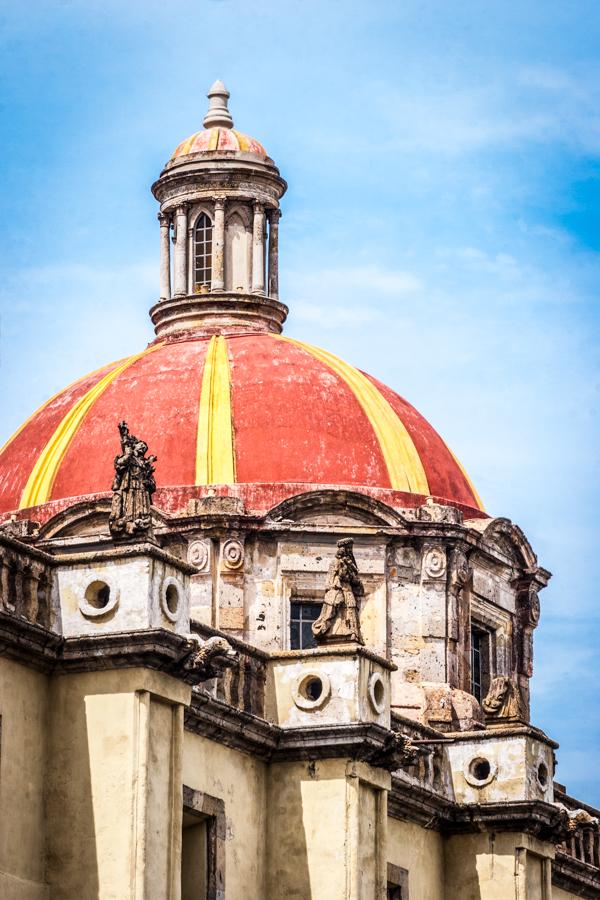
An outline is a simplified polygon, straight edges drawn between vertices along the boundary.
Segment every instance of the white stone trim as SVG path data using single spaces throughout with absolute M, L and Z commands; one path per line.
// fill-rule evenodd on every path
M 374 711 L 379 715 L 383 714 L 386 708 L 387 694 L 385 682 L 379 672 L 373 672 L 369 677 L 367 690 L 370 703 Z M 378 684 L 381 684 L 383 693 L 382 700 L 378 703 L 376 695 L 376 688 Z
M 492 782 L 497 776 L 498 768 L 496 763 L 478 753 L 470 759 L 465 765 L 463 771 L 465 779 L 470 786 L 477 788 L 481 788 L 486 786 Z M 479 779 L 472 773 L 471 768 L 473 764 L 481 760 L 487 762 L 490 768 L 489 774 L 483 779 Z
M 176 623 L 179 618 L 181 610 L 181 606 L 184 600 L 183 586 L 177 579 L 171 576 L 167 576 L 163 581 L 160 588 L 160 603 L 162 611 L 166 618 L 172 623 Z M 167 591 L 170 586 L 175 586 L 177 591 L 178 599 L 177 609 L 175 613 L 170 611 L 167 601 Z
M 117 608 L 120 598 L 120 593 L 118 588 L 112 579 L 108 578 L 104 575 L 101 577 L 93 577 L 88 583 L 79 602 L 79 610 L 84 617 L 94 619 L 102 618 L 113 612 Z M 89 587 L 96 582 L 100 582 L 106 584 L 109 589 L 109 601 L 106 606 L 99 608 L 92 606 L 85 597 Z
M 292 686 L 291 691 L 294 702 L 297 707 L 303 710 L 308 711 L 321 708 L 329 699 L 331 695 L 331 685 L 330 680 L 325 672 L 303 672 L 296 680 Z M 313 700 L 306 696 L 303 692 L 303 686 L 308 683 L 312 679 L 319 679 L 322 685 L 322 689 L 321 693 L 317 699 Z

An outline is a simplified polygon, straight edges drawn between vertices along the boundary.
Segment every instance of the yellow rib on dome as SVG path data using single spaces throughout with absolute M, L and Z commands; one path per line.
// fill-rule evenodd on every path
M 220 136 L 220 132 L 219 128 L 212 128 L 210 134 L 208 145 L 208 151 L 215 151 L 218 149 L 218 145 Z
M 201 485 L 234 483 L 236 479 L 233 437 L 229 361 L 226 340 L 223 336 L 212 336 L 207 350 L 202 381 L 199 409 L 196 455 L 196 467 L 195 484 Z
M 391 406 L 371 381 L 361 372 L 329 352 L 278 334 L 277 339 L 291 343 L 303 349 L 327 366 L 346 383 L 356 398 L 367 417 L 379 443 L 388 472 L 392 489 L 408 492 L 429 495 L 430 491 L 426 475 L 418 453 L 406 428 Z
M 90 409 L 110 384 L 124 371 L 142 357 L 159 349 L 163 344 L 158 344 L 128 358 L 109 372 L 81 397 L 63 418 L 39 456 L 31 472 L 21 497 L 19 509 L 28 508 L 48 502 L 60 466 L 71 443 Z
M 175 158 L 181 155 L 185 155 L 189 153 L 192 146 L 198 135 L 198 132 L 192 135 L 181 143 L 179 144 L 174 153 L 172 158 Z
M 248 151 L 249 147 L 249 143 L 247 137 L 242 133 L 232 129 L 232 132 L 235 136 L 237 140 L 240 151 L 244 151 L 244 152 Z

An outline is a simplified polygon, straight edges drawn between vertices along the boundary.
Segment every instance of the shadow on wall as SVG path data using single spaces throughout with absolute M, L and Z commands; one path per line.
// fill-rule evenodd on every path
M 515 896 L 515 868 L 514 835 L 496 835 L 491 833 L 458 835 L 448 838 L 445 843 L 445 851 L 446 897 L 464 900 L 499 900 Z
M 283 763 L 270 766 L 267 796 L 269 848 L 268 877 L 268 896 L 275 900 L 282 900 L 292 898 L 303 900 L 312 896 L 310 878 L 301 784 L 301 779 L 296 775 L 298 768 L 305 769 L 301 776 L 310 778 L 312 763 Z
M 91 748 L 88 739 L 88 722 L 84 695 L 73 696 L 71 679 L 58 677 L 51 680 L 49 703 L 49 735 L 46 804 L 47 824 L 47 861 L 46 878 L 51 887 L 52 896 L 58 900 L 75 896 L 85 900 L 95 900 L 100 895 L 90 756 Z

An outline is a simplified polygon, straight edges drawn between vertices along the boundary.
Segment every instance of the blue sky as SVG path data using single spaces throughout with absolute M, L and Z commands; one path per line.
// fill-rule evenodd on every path
M 536 634 L 533 720 L 561 743 L 557 779 L 582 798 L 600 805 L 599 592 L 596 583 L 598 528 L 600 201 L 600 12 L 597 3 L 578 0 L 382 2 L 185 2 L 33 2 L 22 9 L 0 9 L 0 108 L 4 177 L 0 223 L 1 286 L 0 381 L 2 442 L 43 399 L 86 371 L 141 348 L 152 336 L 146 311 L 158 296 L 158 225 L 150 185 L 179 140 L 201 127 L 207 86 L 218 76 L 227 82 L 236 126 L 263 141 L 290 184 L 281 225 L 281 296 L 292 308 L 287 333 L 332 350 L 387 382 L 422 410 L 462 460 L 492 513 L 518 521 L 554 578 L 542 597 L 542 620 Z

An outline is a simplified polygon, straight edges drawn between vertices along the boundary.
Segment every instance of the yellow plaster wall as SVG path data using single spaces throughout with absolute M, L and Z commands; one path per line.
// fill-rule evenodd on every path
M 0 707 L 1 725 L 0 748 L 0 897 L 4 900 L 46 900 L 48 892 L 44 884 L 44 866 L 45 832 L 43 793 L 47 742 L 47 717 L 48 681 L 47 677 L 6 658 L 0 658 Z
M 444 851 L 443 839 L 438 832 L 423 828 L 413 823 L 388 818 L 388 835 L 387 862 L 409 870 L 409 896 L 424 900 L 462 900 L 467 900 L 460 894 L 445 896 Z
M 52 680 L 49 702 L 51 708 L 47 790 L 48 834 L 48 880 L 52 885 L 52 900 L 126 900 L 135 896 L 145 872 L 147 858 L 158 855 L 155 864 L 167 870 L 172 852 L 170 826 L 177 827 L 181 820 L 173 823 L 164 778 L 178 778 L 180 769 L 170 763 L 169 739 L 165 722 L 171 717 L 168 705 L 163 716 L 159 697 L 174 703 L 189 702 L 189 688 L 164 675 L 141 669 L 62 675 Z M 146 887 L 146 900 L 164 900 L 164 881 Z M 149 754 L 160 742 L 161 765 L 149 765 Z M 157 716 L 152 715 L 155 704 L 160 704 Z M 176 786 L 179 799 L 180 781 Z
M 347 807 L 346 760 L 324 760 L 314 762 L 294 762 L 272 765 L 270 771 L 268 797 L 269 818 L 267 847 L 269 900 L 304 900 L 309 897 L 313 900 L 344 900 L 347 896 L 347 843 L 353 839 L 345 833 L 350 824 Z
M 226 828 L 226 896 L 232 900 L 265 897 L 266 859 L 266 765 L 244 753 L 235 751 L 192 733 L 185 731 L 183 746 L 183 783 L 189 787 L 223 800 L 225 804 Z

